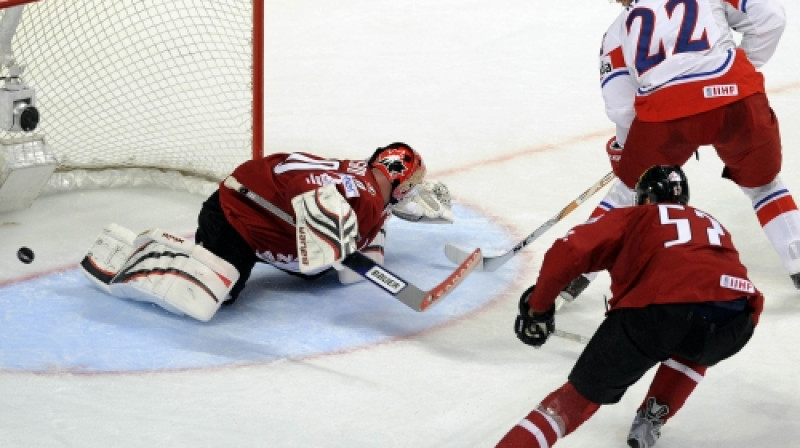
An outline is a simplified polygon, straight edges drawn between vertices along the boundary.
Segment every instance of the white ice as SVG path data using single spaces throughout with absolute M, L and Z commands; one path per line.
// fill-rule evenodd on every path
M 534 281 L 543 253 L 553 240 L 586 218 L 597 200 L 590 200 L 496 273 L 474 273 L 431 317 L 408 310 L 377 293 L 363 308 L 349 302 L 352 291 L 328 281 L 311 289 L 266 270 L 257 271 L 247 298 L 204 326 L 151 308 L 92 293 L 74 267 L 104 224 L 116 221 L 136 230 L 157 226 L 187 235 L 194 231 L 196 213 L 203 198 L 184 193 L 139 189 L 69 193 L 42 197 L 28 210 L 0 215 L 0 327 L 0 336 L 0 447 L 414 447 L 491 447 L 546 395 L 562 384 L 583 346 L 554 336 L 540 351 L 521 344 L 511 331 L 519 293 Z M 620 7 L 601 0 L 568 2 L 510 1 L 267 0 L 266 5 L 266 147 L 269 152 L 304 150 L 334 157 L 364 158 L 377 146 L 401 139 L 423 152 L 431 177 L 448 183 L 456 202 L 457 220 L 451 229 L 398 225 L 389 237 L 390 268 L 430 286 L 429 272 L 447 269 L 440 249 L 446 241 L 501 251 L 528 234 L 609 170 L 603 146 L 613 130 L 604 113 L 598 86 L 597 54 L 601 37 Z M 713 214 L 731 231 L 753 279 L 768 299 L 755 337 L 741 353 L 711 369 L 682 410 L 666 426 L 657 447 L 800 447 L 800 381 L 796 378 L 800 357 L 795 339 L 800 318 L 800 292 L 793 287 L 754 216 L 750 203 L 735 185 L 720 178 L 721 165 L 709 147 L 687 165 L 693 204 Z M 785 0 L 790 23 L 775 58 L 764 68 L 772 105 L 780 119 L 785 147 L 783 180 L 799 199 L 800 141 L 800 62 L 795 53 L 800 44 L 800 2 Z M 620 447 L 650 379 L 648 374 L 616 405 L 604 407 L 558 447 Z M 602 275 L 577 302 L 564 308 L 557 317 L 558 327 L 590 336 L 602 318 L 609 282 Z M 37 258 L 30 266 L 17 262 L 15 252 L 23 244 L 35 249 Z M 303 351 L 324 336 L 332 339 L 328 352 Z M 286 325 L 275 341 L 259 339 Z M 367 332 L 374 342 L 346 339 Z

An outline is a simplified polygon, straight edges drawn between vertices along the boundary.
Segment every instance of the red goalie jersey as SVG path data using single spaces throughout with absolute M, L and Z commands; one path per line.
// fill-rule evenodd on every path
M 358 248 L 362 249 L 372 241 L 381 229 L 390 211 L 384 207 L 384 202 L 373 175 L 366 160 L 346 160 L 326 159 L 313 155 L 299 152 L 290 154 L 281 153 L 273 154 L 262 159 L 247 161 L 234 170 L 232 176 L 255 193 L 264 198 L 291 216 L 295 213 L 290 200 L 297 195 L 330 184 L 335 184 L 340 193 L 348 202 L 357 216 L 359 233 Z M 298 272 L 297 253 L 294 227 L 234 191 L 222 186 L 219 190 L 221 206 L 228 221 L 254 250 L 260 259 L 283 269 Z
M 747 297 L 756 321 L 763 306 L 763 297 L 747 277 L 747 270 L 741 262 L 727 230 L 709 214 L 687 205 L 662 203 L 614 209 L 594 221 L 574 227 L 564 238 L 556 241 L 545 256 L 535 290 L 528 302 L 532 309 L 545 310 L 550 307 L 564 286 L 581 273 L 608 270 L 611 278 L 611 309 L 626 307 L 633 308 L 656 304 L 728 301 L 740 297 Z

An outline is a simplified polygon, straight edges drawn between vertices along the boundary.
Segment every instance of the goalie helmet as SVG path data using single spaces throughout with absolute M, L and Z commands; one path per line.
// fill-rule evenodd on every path
M 370 167 L 375 168 L 382 172 L 391 183 L 392 189 L 390 196 L 390 203 L 395 204 L 406 197 L 415 193 L 424 180 L 426 173 L 426 168 L 420 155 L 413 149 L 405 143 L 397 142 L 384 147 L 377 148 L 375 152 L 369 160 Z
M 656 165 L 650 168 L 642 174 L 636 184 L 635 191 L 635 201 L 636 205 L 644 205 L 646 200 L 649 199 L 651 203 L 672 202 L 686 205 L 689 200 L 689 187 L 685 174 L 679 166 Z

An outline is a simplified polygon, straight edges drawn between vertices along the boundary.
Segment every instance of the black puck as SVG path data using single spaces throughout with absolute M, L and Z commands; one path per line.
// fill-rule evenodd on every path
M 17 252 L 17 256 L 20 261 L 26 264 L 31 263 L 34 259 L 34 252 L 30 248 L 22 246 L 24 247 L 19 248 Z

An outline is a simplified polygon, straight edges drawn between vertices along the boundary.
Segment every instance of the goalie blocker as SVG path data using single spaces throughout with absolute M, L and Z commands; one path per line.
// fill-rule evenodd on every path
M 331 184 L 294 196 L 292 203 L 296 218 L 296 238 L 299 268 L 302 273 L 309 274 L 320 272 L 332 266 L 357 249 L 358 229 L 358 224 L 356 215 L 349 204 L 339 193 L 335 185 Z
M 213 254 L 206 249 L 185 239 L 157 229 L 144 232 L 138 235 L 122 226 L 111 224 L 104 228 L 80 264 L 82 271 L 101 290 L 117 297 L 153 303 L 175 314 L 186 315 L 204 322 L 210 320 L 218 309 L 239 277 L 239 273 L 231 264 Z

